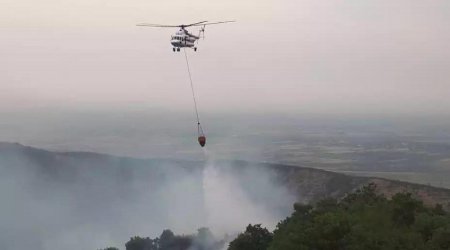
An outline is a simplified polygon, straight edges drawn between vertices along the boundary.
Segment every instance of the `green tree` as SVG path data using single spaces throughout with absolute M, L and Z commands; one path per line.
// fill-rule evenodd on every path
M 159 250 L 158 245 L 158 239 L 143 238 L 136 236 L 134 237 L 133 237 L 125 244 L 126 250 Z
M 450 249 L 450 215 L 440 206 L 429 208 L 425 207 L 421 201 L 413 198 L 411 194 L 405 193 L 396 194 L 389 200 L 381 195 L 377 195 L 375 185 L 369 185 L 347 196 L 340 201 L 327 199 L 317 202 L 315 206 L 296 204 L 292 215 L 279 223 L 274 233 L 272 242 L 270 243 L 269 250 L 301 250 L 305 249 L 326 250 L 357 250 L 361 249 L 376 250 L 393 250 L 398 249 L 407 250 Z
M 170 250 L 173 243 L 175 239 L 175 235 L 174 234 L 171 230 L 167 229 L 165 230 L 163 230 L 163 231 L 159 238 L 159 250 Z
M 172 242 L 172 243 L 168 249 L 167 250 L 186 250 L 191 249 L 191 248 L 193 244 L 193 237 L 188 235 L 182 235 L 180 236 L 175 236 L 175 237 Z M 162 249 L 160 250 L 165 250 L 165 249 L 160 248 Z
M 159 246 L 158 250 L 186 250 L 190 248 L 192 246 L 193 242 L 193 237 L 188 235 L 188 236 L 183 235 L 179 236 L 180 235 L 175 235 L 172 231 L 167 229 L 163 231 L 159 239 Z
M 416 212 L 424 209 L 422 202 L 412 198 L 411 193 L 398 193 L 392 197 L 393 212 L 392 217 L 393 221 L 398 225 L 403 226 L 411 226 L 415 221 Z
M 266 228 L 262 228 L 260 224 L 253 225 L 249 224 L 246 229 L 244 233 L 239 234 L 238 237 L 229 244 L 228 250 L 263 250 L 267 249 L 269 245 L 272 240 L 273 235 Z
M 444 227 L 442 227 L 435 230 L 434 235 L 432 239 L 429 243 L 429 249 L 438 249 L 442 250 L 446 249 L 446 250 L 450 249 L 450 225 L 448 224 Z

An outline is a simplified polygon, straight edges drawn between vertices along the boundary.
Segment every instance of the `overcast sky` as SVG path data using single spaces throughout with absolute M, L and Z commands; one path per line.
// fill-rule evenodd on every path
M 136 107 L 192 111 L 192 101 L 183 53 L 173 53 L 169 40 L 175 29 L 167 29 L 136 27 L 136 23 L 145 22 L 171 24 L 236 19 L 237 23 L 209 26 L 206 30 L 206 39 L 200 41 L 198 52 L 188 51 L 201 111 L 230 111 L 319 112 L 382 113 L 387 112 L 450 113 L 450 0 L 343 0 L 339 1 L 295 0 L 229 0 L 225 1 L 195 0 L 189 1 L 111 0 L 1 0 L 0 17 L 0 109 L 9 111 L 39 107 L 65 107 L 91 109 L 110 109 Z

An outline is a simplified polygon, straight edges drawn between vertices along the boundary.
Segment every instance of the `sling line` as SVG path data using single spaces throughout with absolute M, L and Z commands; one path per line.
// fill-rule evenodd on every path
M 196 98 L 195 94 L 194 87 L 191 74 L 189 63 L 186 51 L 183 47 L 187 68 L 189 76 L 190 84 L 192 92 L 192 95 L 194 103 L 195 112 L 197 120 L 198 130 L 198 134 L 202 136 L 204 135 L 203 130 L 200 123 L 199 115 L 198 111 Z

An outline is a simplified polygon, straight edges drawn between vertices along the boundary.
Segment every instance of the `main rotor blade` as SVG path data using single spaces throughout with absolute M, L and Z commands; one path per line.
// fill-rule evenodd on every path
M 141 24 L 137 24 L 136 26 L 140 26 L 153 27 L 168 27 L 172 28 L 177 27 L 181 27 L 181 25 L 167 25 L 155 24 L 143 23 L 139 23 Z
M 202 21 L 200 22 L 194 23 L 186 25 L 182 25 L 182 26 L 186 27 L 195 26 L 209 21 Z
M 228 21 L 215 22 L 211 23 L 205 23 L 193 25 L 191 26 L 201 26 L 205 25 L 220 24 L 225 23 L 236 22 L 235 20 L 232 20 Z
M 235 22 L 235 20 L 230 20 L 232 21 L 223 21 L 219 22 L 207 23 L 209 21 L 203 21 L 195 23 L 184 25 L 185 24 L 179 25 L 167 25 L 157 24 L 143 23 L 137 24 L 137 26 L 154 27 L 172 28 L 179 27 L 181 28 L 195 26 L 199 26 L 208 25 L 226 23 Z

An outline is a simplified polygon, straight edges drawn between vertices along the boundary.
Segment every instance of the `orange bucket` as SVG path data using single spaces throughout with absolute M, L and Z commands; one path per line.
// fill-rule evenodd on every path
M 198 139 L 198 141 L 201 147 L 204 147 L 206 143 L 206 137 L 204 136 L 199 136 Z

